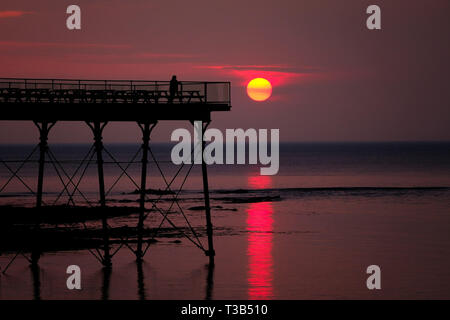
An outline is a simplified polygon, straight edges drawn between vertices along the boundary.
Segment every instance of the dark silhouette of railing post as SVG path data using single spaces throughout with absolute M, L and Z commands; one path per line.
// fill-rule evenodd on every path
M 99 185 L 100 205 L 103 210 L 102 224 L 103 234 L 103 244 L 104 254 L 102 262 L 105 267 L 111 267 L 111 257 L 109 247 L 109 236 L 107 220 L 106 200 L 105 191 L 104 177 L 103 164 L 103 158 L 102 154 L 103 150 L 102 134 L 103 130 L 107 123 L 108 122 L 95 121 L 91 123 L 90 122 L 86 122 L 93 132 L 94 138 L 94 143 L 97 159 L 98 181 Z
M 206 226 L 207 230 L 208 244 L 208 250 L 204 252 L 209 258 L 210 265 L 214 265 L 214 260 L 215 252 L 213 244 L 213 228 L 211 220 L 211 213 L 209 193 L 209 189 L 207 171 L 207 166 L 203 154 L 205 147 L 205 143 L 203 134 L 210 122 L 202 122 L 201 150 L 202 164 L 203 187 L 205 206 Z
M 137 249 L 135 253 L 138 262 L 142 261 L 143 257 L 143 252 L 142 248 L 143 242 L 143 234 L 145 211 L 146 183 L 149 146 L 150 136 L 152 130 L 156 126 L 157 122 L 145 122 L 141 123 L 138 123 L 142 131 L 142 138 L 143 142 L 142 147 L 142 161 L 141 175 L 140 198 L 140 202 L 139 219 L 137 229 Z

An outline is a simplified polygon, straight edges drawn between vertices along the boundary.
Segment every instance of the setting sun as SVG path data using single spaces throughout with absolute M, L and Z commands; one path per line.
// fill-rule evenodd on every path
M 263 78 L 255 78 L 248 83 L 247 88 L 247 93 L 250 98 L 255 101 L 264 101 L 268 99 L 271 95 L 272 93 L 272 87 L 271 83 L 267 80 Z

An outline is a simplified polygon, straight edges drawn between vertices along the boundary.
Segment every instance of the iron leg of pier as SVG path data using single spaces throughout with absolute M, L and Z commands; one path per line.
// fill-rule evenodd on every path
M 147 176 L 147 171 L 148 157 L 150 136 L 151 132 L 156 125 L 156 122 L 146 122 L 144 123 L 139 123 L 140 129 L 141 127 L 143 137 L 142 152 L 142 166 L 141 175 L 140 198 L 140 205 L 138 226 L 137 235 L 137 248 L 135 253 L 137 261 L 141 262 L 143 258 L 143 234 L 145 211 L 146 182 Z
M 39 161 L 39 167 L 37 188 L 36 201 L 36 207 L 37 209 L 35 227 L 34 227 L 32 243 L 31 256 L 31 263 L 34 267 L 37 265 L 40 258 L 41 252 L 39 235 L 40 225 L 40 209 L 42 206 L 43 186 L 44 174 L 45 160 L 45 156 L 47 152 L 48 146 L 48 135 L 50 130 L 54 124 L 54 122 L 42 121 L 43 122 L 35 121 L 35 124 L 39 130 L 40 136 L 39 148 L 40 152 Z
M 39 150 L 40 150 L 39 165 L 38 179 L 36 199 L 36 207 L 39 208 L 42 206 L 43 181 L 44 175 L 45 157 L 47 150 L 48 146 L 48 142 L 49 123 L 44 121 L 40 123 L 35 121 L 35 125 L 39 128 L 40 137 Z
M 107 122 L 94 121 L 93 123 L 88 123 L 93 132 L 94 136 L 94 143 L 97 159 L 98 181 L 99 185 L 100 203 L 101 207 L 103 210 L 102 224 L 103 234 L 103 244 L 104 254 L 102 262 L 105 267 L 111 267 L 111 260 L 109 244 L 109 236 L 107 220 L 106 201 L 105 190 L 102 152 L 103 152 L 102 132 L 107 123 Z
M 209 258 L 209 262 L 212 267 L 214 264 L 214 260 L 215 252 L 213 244 L 213 228 L 211 220 L 211 211 L 209 194 L 209 190 L 207 172 L 207 166 L 204 160 L 203 153 L 205 147 L 205 143 L 202 135 L 202 169 L 203 183 L 203 187 L 205 206 L 206 226 L 207 230 L 208 244 L 208 250 L 204 252 Z M 204 132 L 209 124 L 209 122 L 203 122 L 202 124 L 203 128 L 202 132 Z

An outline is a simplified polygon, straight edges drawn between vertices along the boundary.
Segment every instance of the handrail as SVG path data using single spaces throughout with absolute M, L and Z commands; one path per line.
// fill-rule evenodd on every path
M 134 80 L 114 79 L 110 80 L 98 79 L 80 79 L 58 78 L 13 78 L 3 77 L 5 78 L 0 78 L 0 82 L 21 81 L 25 82 L 36 81 L 52 81 L 50 82 L 58 81 L 62 81 L 67 82 L 71 81 L 76 82 L 106 82 L 111 83 L 118 82 L 147 83 L 161 84 L 164 83 L 170 83 L 170 80 Z M 228 81 L 205 81 L 187 80 L 177 81 L 181 83 L 192 84 L 200 84 L 204 83 L 219 84 L 232 84 Z M 6 80 L 8 81 L 1 81 Z
M 138 91 L 153 93 L 164 92 L 169 95 L 171 81 L 147 80 L 96 80 L 88 79 L 84 80 L 78 79 L 59 79 L 37 78 L 0 78 L 0 89 L 6 92 L 0 92 L 0 103 L 3 101 L 11 101 L 9 94 L 11 90 L 25 90 L 20 95 L 29 95 L 28 90 L 46 92 L 50 90 L 55 92 L 64 90 L 70 92 L 74 90 L 89 92 L 110 91 L 120 93 L 125 91 L 129 95 L 138 94 Z M 179 87 L 179 94 L 197 92 L 196 98 L 203 103 L 222 104 L 231 105 L 231 82 L 207 81 L 178 81 Z M 42 102 L 42 100 L 38 99 L 36 101 Z M 167 101 L 174 101 L 172 98 Z M 21 98 L 15 101 L 21 101 Z M 32 101 L 28 98 L 28 102 Z M 54 101 L 49 99 L 48 101 Z

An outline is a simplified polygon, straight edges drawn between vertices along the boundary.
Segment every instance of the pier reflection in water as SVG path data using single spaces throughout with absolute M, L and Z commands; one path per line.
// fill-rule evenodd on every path
M 40 275 L 41 271 L 40 267 L 37 265 L 30 265 L 30 269 L 32 277 L 33 295 L 33 299 L 36 300 L 41 300 L 41 279 Z
M 147 265 L 144 260 L 143 262 L 136 262 L 137 280 L 137 299 L 142 300 L 146 300 L 148 295 L 147 294 L 145 284 L 145 266 Z M 209 300 L 213 299 L 214 277 L 214 264 L 207 264 L 205 267 L 205 300 Z M 110 300 L 110 288 L 111 276 L 113 271 L 112 268 L 103 267 L 102 270 L 102 275 L 101 300 Z M 40 299 L 40 292 L 39 271 L 33 271 L 34 297 L 36 300 Z
M 146 263 L 142 261 L 138 261 L 136 262 L 137 268 L 137 277 L 138 295 L 138 299 L 141 300 L 146 300 L 146 295 L 144 279 L 145 279 L 144 274 L 143 268 L 143 264 L 145 264 Z
M 103 279 L 101 293 L 101 300 L 109 300 L 110 284 L 112 269 L 111 267 L 103 267 L 102 269 L 103 275 Z

